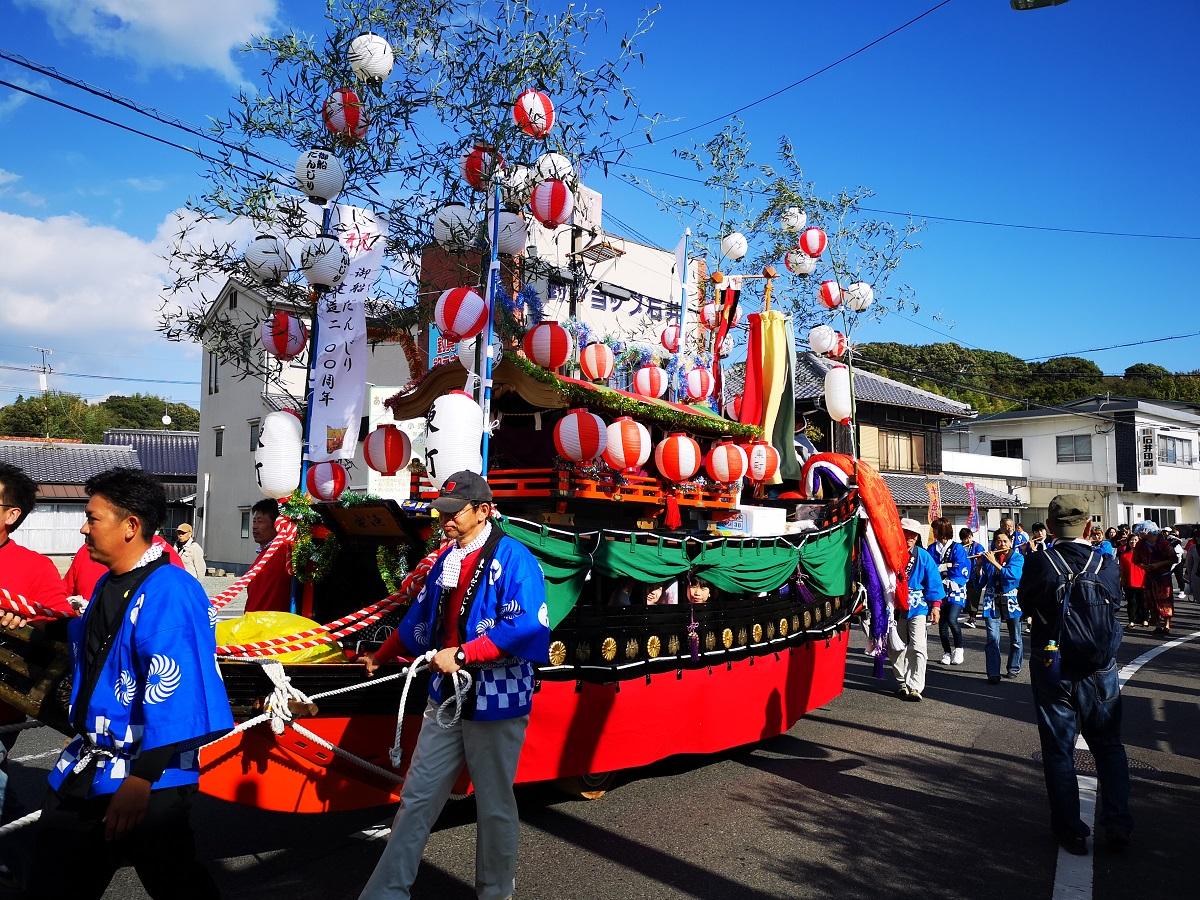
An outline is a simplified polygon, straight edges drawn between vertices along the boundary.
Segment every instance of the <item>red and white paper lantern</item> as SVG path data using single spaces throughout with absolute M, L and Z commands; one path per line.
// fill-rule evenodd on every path
M 677 353 L 679 348 L 679 327 L 676 325 L 668 325 L 662 332 L 660 336 L 660 343 L 664 349 L 671 353 Z
M 277 358 L 285 361 L 293 359 L 303 352 L 308 343 L 308 332 L 304 322 L 297 317 L 284 311 L 275 311 L 271 316 L 263 321 L 260 330 L 260 337 L 262 344 L 267 351 Z
M 764 440 L 757 440 L 750 443 L 745 449 L 748 463 L 747 474 L 751 481 L 757 484 L 765 483 L 773 478 L 779 469 L 780 458 L 779 453 L 771 444 Z
M 719 326 L 724 303 L 715 302 L 706 304 L 701 308 L 700 315 L 701 324 L 706 328 L 715 331 Z M 734 328 L 739 327 L 742 315 L 740 307 L 734 309 L 733 319 L 729 327 Z
M 309 493 L 316 499 L 327 502 L 332 502 L 338 499 L 347 487 L 348 477 L 346 470 L 341 463 L 330 461 L 324 461 L 311 464 L 307 472 L 306 485 Z
M 328 130 L 347 142 L 353 143 L 363 138 L 367 133 L 368 121 L 357 93 L 349 88 L 341 88 L 328 97 L 323 105 L 322 112 L 323 121 Z
M 498 168 L 503 168 L 503 158 L 489 145 L 482 143 L 478 143 L 461 158 L 461 170 L 466 181 L 473 189 L 481 191 L 488 189 L 490 179 L 494 171 Z
M 455 342 L 477 335 L 485 326 L 487 319 L 487 310 L 484 298 L 474 288 L 460 287 L 442 293 L 435 305 L 435 323 L 446 339 Z
M 601 418 L 585 409 L 572 409 L 555 425 L 553 436 L 555 446 L 560 456 L 577 463 L 589 462 L 602 455 L 607 447 L 607 427 Z
M 785 255 L 784 264 L 791 274 L 805 276 L 810 275 L 815 271 L 817 263 L 815 258 L 811 257 L 800 249 L 789 250 Z
M 364 442 L 364 455 L 367 465 L 372 469 L 386 476 L 392 476 L 408 465 L 411 459 L 411 441 L 408 435 L 393 424 L 382 424 L 370 433 Z
M 518 127 L 526 134 L 537 139 L 544 139 L 553 127 L 555 116 L 554 104 L 545 93 L 531 89 L 525 91 L 518 96 L 513 106 L 513 118 Z
M 837 281 L 832 280 L 828 280 L 821 283 L 818 292 L 818 297 L 821 303 L 828 309 L 835 309 L 841 305 L 843 297 L 843 290 Z
M 828 243 L 826 234 L 822 229 L 815 227 L 804 229 L 797 244 L 804 253 L 813 258 L 821 257 Z
M 827 325 L 819 325 L 810 330 L 808 338 L 810 347 L 815 354 L 839 357 L 846 352 L 846 339 L 844 335 Z
M 553 370 L 562 367 L 569 357 L 573 348 L 573 341 L 568 331 L 556 322 L 543 322 L 527 332 L 523 338 L 522 345 L 526 356 L 543 368 Z
M 641 366 L 634 375 L 632 387 L 635 394 L 649 398 L 659 398 L 665 394 L 668 384 L 668 377 L 666 371 L 660 367 L 652 364 Z
M 579 361 L 581 370 L 586 378 L 591 381 L 607 380 L 611 375 L 615 365 L 615 355 L 613 351 L 608 345 L 598 342 L 594 342 L 581 349 Z
M 847 366 L 840 364 L 836 364 L 826 372 L 824 383 L 824 395 L 826 409 L 832 420 L 840 424 L 846 425 L 850 424 L 852 415 L 852 391 L 849 370 Z
M 687 434 L 679 432 L 670 434 L 657 444 L 654 451 L 655 465 L 660 475 L 671 482 L 678 483 L 690 480 L 699 470 L 702 460 L 699 444 Z
M 624 473 L 641 466 L 648 460 L 651 447 L 649 430 L 644 426 L 627 415 L 617 419 L 607 427 L 606 446 L 602 454 L 604 461 L 615 471 Z
M 874 290 L 870 284 L 863 282 L 854 282 L 848 286 L 845 292 L 845 301 L 851 310 L 858 312 L 862 312 L 869 308 L 874 302 Z
M 704 460 L 705 470 L 712 480 L 721 484 L 728 485 L 738 481 L 745 475 L 748 469 L 748 460 L 745 452 L 741 447 L 729 440 L 721 440 L 711 448 Z
M 572 217 L 574 200 L 570 190 L 564 180 L 550 179 L 537 184 L 533 189 L 530 200 L 530 207 L 535 218 L 546 228 L 555 228 L 567 223 Z
M 736 395 L 728 399 L 723 408 L 723 412 L 725 417 L 733 421 L 740 421 L 740 417 L 743 401 L 743 395 Z
M 693 403 L 707 400 L 712 394 L 714 383 L 712 373 L 706 368 L 693 368 L 687 372 L 685 382 L 685 390 L 687 399 Z

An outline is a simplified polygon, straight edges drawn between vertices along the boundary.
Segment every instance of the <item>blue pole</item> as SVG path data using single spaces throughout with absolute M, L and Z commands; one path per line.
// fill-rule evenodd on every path
M 679 400 L 679 394 L 678 379 L 683 370 L 683 360 L 685 345 L 685 327 L 687 307 L 686 282 L 687 256 L 687 242 L 690 235 L 690 227 L 685 232 L 683 241 L 684 251 L 682 255 L 682 271 L 678 273 L 679 279 L 678 293 L 679 299 L 679 313 L 677 318 L 678 338 L 676 356 L 676 363 L 675 382 L 671 385 L 672 395 L 675 400 Z
M 493 211 L 490 224 L 491 244 L 487 286 L 485 300 L 487 310 L 486 341 L 482 362 L 483 374 L 480 387 L 480 403 L 483 413 L 483 431 L 481 447 L 482 464 L 481 473 L 486 479 L 488 473 L 489 429 L 494 353 L 493 347 L 494 337 L 495 300 L 498 288 L 500 269 L 498 250 L 499 213 L 501 204 L 501 189 L 499 172 L 493 177 Z

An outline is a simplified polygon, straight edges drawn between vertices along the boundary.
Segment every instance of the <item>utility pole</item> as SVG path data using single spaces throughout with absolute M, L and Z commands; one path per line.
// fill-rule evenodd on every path
M 37 347 L 31 348 L 41 353 L 42 359 L 41 367 L 33 367 L 39 374 L 39 389 L 44 397 L 48 391 L 48 375 L 53 371 L 48 362 L 48 357 L 53 354 L 53 350 L 49 348 Z

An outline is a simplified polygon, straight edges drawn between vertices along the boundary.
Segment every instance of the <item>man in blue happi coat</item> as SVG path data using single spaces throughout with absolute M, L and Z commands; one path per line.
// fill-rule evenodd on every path
M 92 477 L 85 486 L 89 497 L 82 533 L 90 556 L 110 569 L 97 585 L 85 614 L 70 623 L 69 637 L 75 665 L 69 717 L 76 736 L 52 767 L 33 858 L 30 895 L 39 898 L 101 898 L 119 866 L 132 863 L 152 899 L 218 897 L 216 886 L 197 858 L 189 817 L 190 800 L 199 782 L 198 748 L 229 730 L 234 723 L 216 661 L 208 599 L 198 581 L 173 565 L 152 540 L 167 511 L 163 488 L 139 470 L 115 469 Z
M 429 834 L 465 762 L 477 799 L 476 894 L 484 900 L 509 898 L 514 893 L 519 824 L 513 786 L 534 692 L 534 664 L 549 660 L 549 623 L 543 572 L 527 548 L 501 531 L 491 519 L 493 494 L 484 477 L 467 471 L 455 473 L 444 483 L 433 505 L 441 516 L 443 532 L 453 541 L 432 566 L 424 587 L 401 622 L 394 638 L 410 656 L 437 650 L 430 662 L 430 696 L 388 843 L 360 899 L 408 898 Z M 462 667 L 472 674 L 472 686 L 464 699 L 461 721 L 438 720 L 438 707 L 447 700 L 454 711 L 455 674 Z M 368 671 L 373 671 L 376 659 L 367 659 Z

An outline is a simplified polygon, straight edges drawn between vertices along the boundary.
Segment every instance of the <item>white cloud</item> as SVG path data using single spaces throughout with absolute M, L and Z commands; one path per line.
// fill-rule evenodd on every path
M 129 187 L 140 192 L 156 192 L 161 190 L 166 186 L 166 182 L 162 179 L 151 177 L 132 177 L 124 179 L 124 183 Z
M 46 202 L 44 197 L 28 190 L 17 190 L 12 187 L 22 178 L 19 174 L 0 168 L 0 199 L 8 198 L 10 197 L 27 206 L 39 208 L 44 206 Z
M 21 178 L 21 176 L 8 170 L 0 169 L 0 188 L 3 188 L 15 182 Z
M 131 59 L 146 67 L 173 70 L 188 68 L 212 70 L 236 84 L 242 80 L 230 53 L 254 34 L 269 31 L 277 12 L 277 0 L 207 0 L 203 3 L 156 0 L 17 0 L 18 5 L 41 9 L 60 39 L 66 42 L 81 39 L 99 53 Z

